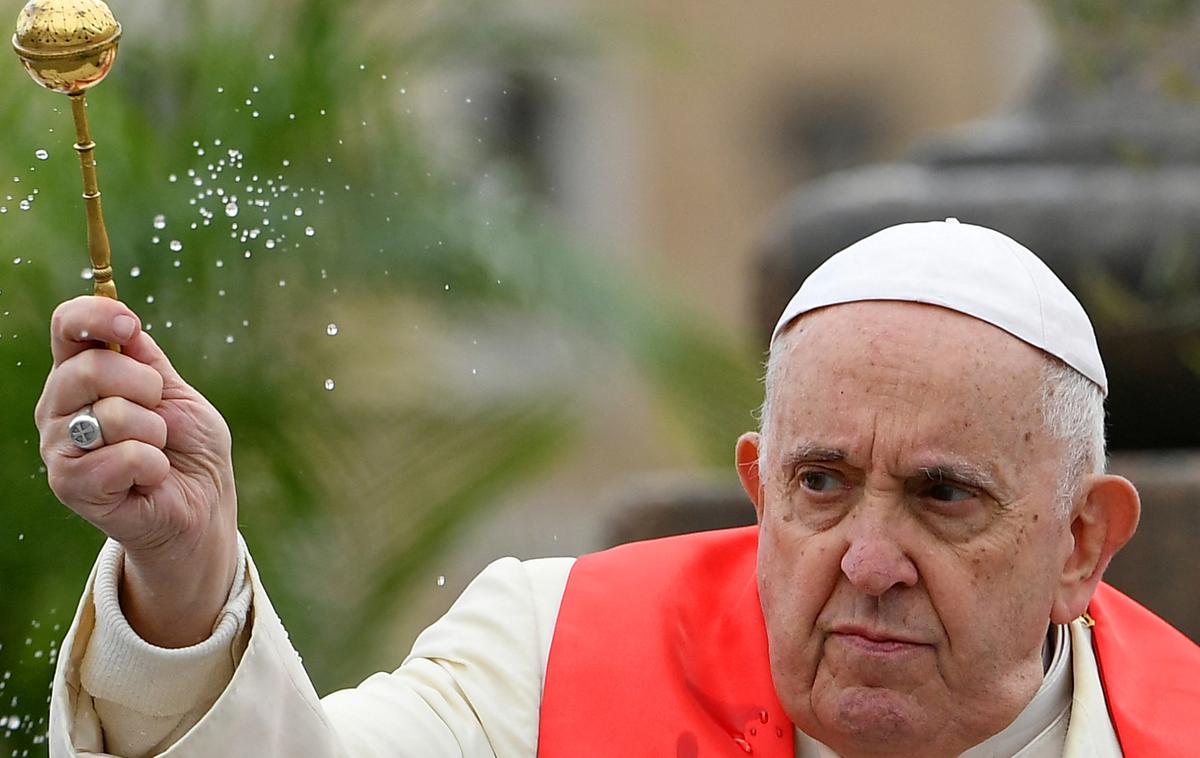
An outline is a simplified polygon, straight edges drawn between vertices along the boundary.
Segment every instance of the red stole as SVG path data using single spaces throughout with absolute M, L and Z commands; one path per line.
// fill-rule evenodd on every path
M 1115 588 L 1101 583 L 1091 601 L 1088 614 L 1094 619 L 1093 640 L 1110 715 L 1119 741 L 1126 758 L 1146 756 L 1191 756 L 1200 754 L 1200 646 Z
M 794 758 L 793 726 L 779 704 L 770 675 L 766 635 L 756 586 L 757 526 L 629 544 L 578 559 L 570 573 L 552 640 L 540 713 L 539 758 L 617 757 L 626 758 L 706 758 L 752 754 L 761 758 Z M 1157 617 L 1107 585 L 1100 586 L 1089 609 L 1097 624 L 1092 630 L 1115 729 L 1126 757 L 1187 755 L 1196 745 L 1197 724 L 1200 720 L 1200 648 Z

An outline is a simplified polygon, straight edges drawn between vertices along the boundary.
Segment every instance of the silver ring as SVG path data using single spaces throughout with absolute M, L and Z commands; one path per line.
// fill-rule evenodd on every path
M 92 450 L 105 444 L 99 420 L 92 412 L 92 406 L 89 405 L 78 413 L 69 423 L 69 433 L 72 443 L 79 448 L 85 450 Z

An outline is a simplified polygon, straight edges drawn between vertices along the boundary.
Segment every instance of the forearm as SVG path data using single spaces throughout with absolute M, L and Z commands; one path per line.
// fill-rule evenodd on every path
M 77 640 L 87 646 L 79 666 L 81 697 L 89 698 L 98 719 L 105 752 L 130 758 L 157 754 L 178 740 L 209 710 L 230 681 L 249 636 L 248 620 L 251 596 L 244 555 L 238 554 L 232 588 L 199 644 L 173 650 L 149 644 L 132 627 L 123 612 L 118 589 L 122 584 L 124 552 L 114 543 L 108 543 L 98 562 L 92 597 L 96 612 L 95 626 L 87 640 Z
M 95 602 L 87 595 L 65 641 L 53 689 L 50 738 L 52 758 L 73 758 L 94 753 L 139 758 L 169 749 L 172 758 L 258 758 L 269 755 L 302 755 L 308 758 L 488 758 L 535 755 L 541 683 L 552 629 L 571 561 L 498 561 L 482 573 L 442 619 L 421 635 L 409 659 L 396 671 L 371 677 L 359 687 L 319 699 L 247 555 L 249 633 L 240 627 L 234 638 L 246 644 L 208 659 L 225 668 L 218 677 L 161 664 L 166 659 L 179 663 L 200 647 L 164 651 L 137 640 L 138 655 L 123 657 L 114 645 L 104 642 L 103 618 L 121 616 L 115 592 L 98 587 Z M 215 637 L 224 637 L 225 617 L 217 623 Z M 111 568 L 114 589 L 119 575 Z

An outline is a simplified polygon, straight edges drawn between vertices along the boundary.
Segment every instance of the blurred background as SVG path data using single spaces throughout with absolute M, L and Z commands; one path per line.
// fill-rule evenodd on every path
M 1113 568 L 1113 581 L 1200 637 L 1195 547 L 1200 521 L 1195 413 L 1200 412 L 1200 153 L 1195 2 L 916 0 L 904 3 L 773 1 L 747 7 L 666 0 L 413 2 L 294 0 L 259 3 L 112 0 L 125 34 L 114 72 L 88 99 L 119 289 L 184 375 L 223 410 L 234 433 L 243 533 L 321 693 L 398 664 L 414 638 L 491 559 L 583 553 L 626 539 L 753 520 L 730 465 L 736 434 L 755 426 L 766 338 L 775 316 L 807 272 L 836 249 L 893 222 L 954 217 L 998 227 L 1036 250 L 1078 291 L 1096 320 L 1112 381 L 1113 467 L 1133 477 L 1147 500 L 1143 530 Z M 0 373 L 3 492 L 0 508 L 0 755 L 44 756 L 48 688 L 56 653 L 102 539 L 55 500 L 47 488 L 31 414 L 48 368 L 47 319 L 57 302 L 90 291 L 79 180 L 68 102 L 30 83 L 14 57 L 0 83 Z

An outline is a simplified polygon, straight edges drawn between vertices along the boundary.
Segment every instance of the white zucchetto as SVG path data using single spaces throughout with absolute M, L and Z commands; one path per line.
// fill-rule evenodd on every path
M 900 224 L 881 230 L 831 256 L 807 278 L 786 307 L 772 334 L 772 342 L 790 323 L 803 314 L 822 307 L 851 302 L 877 300 L 909 301 L 940 306 L 983 320 L 1064 361 L 1097 384 L 1107 396 L 1107 381 L 1092 325 L 1081 304 L 1056 275 L 1031 251 L 998 231 L 949 219 L 942 221 Z

